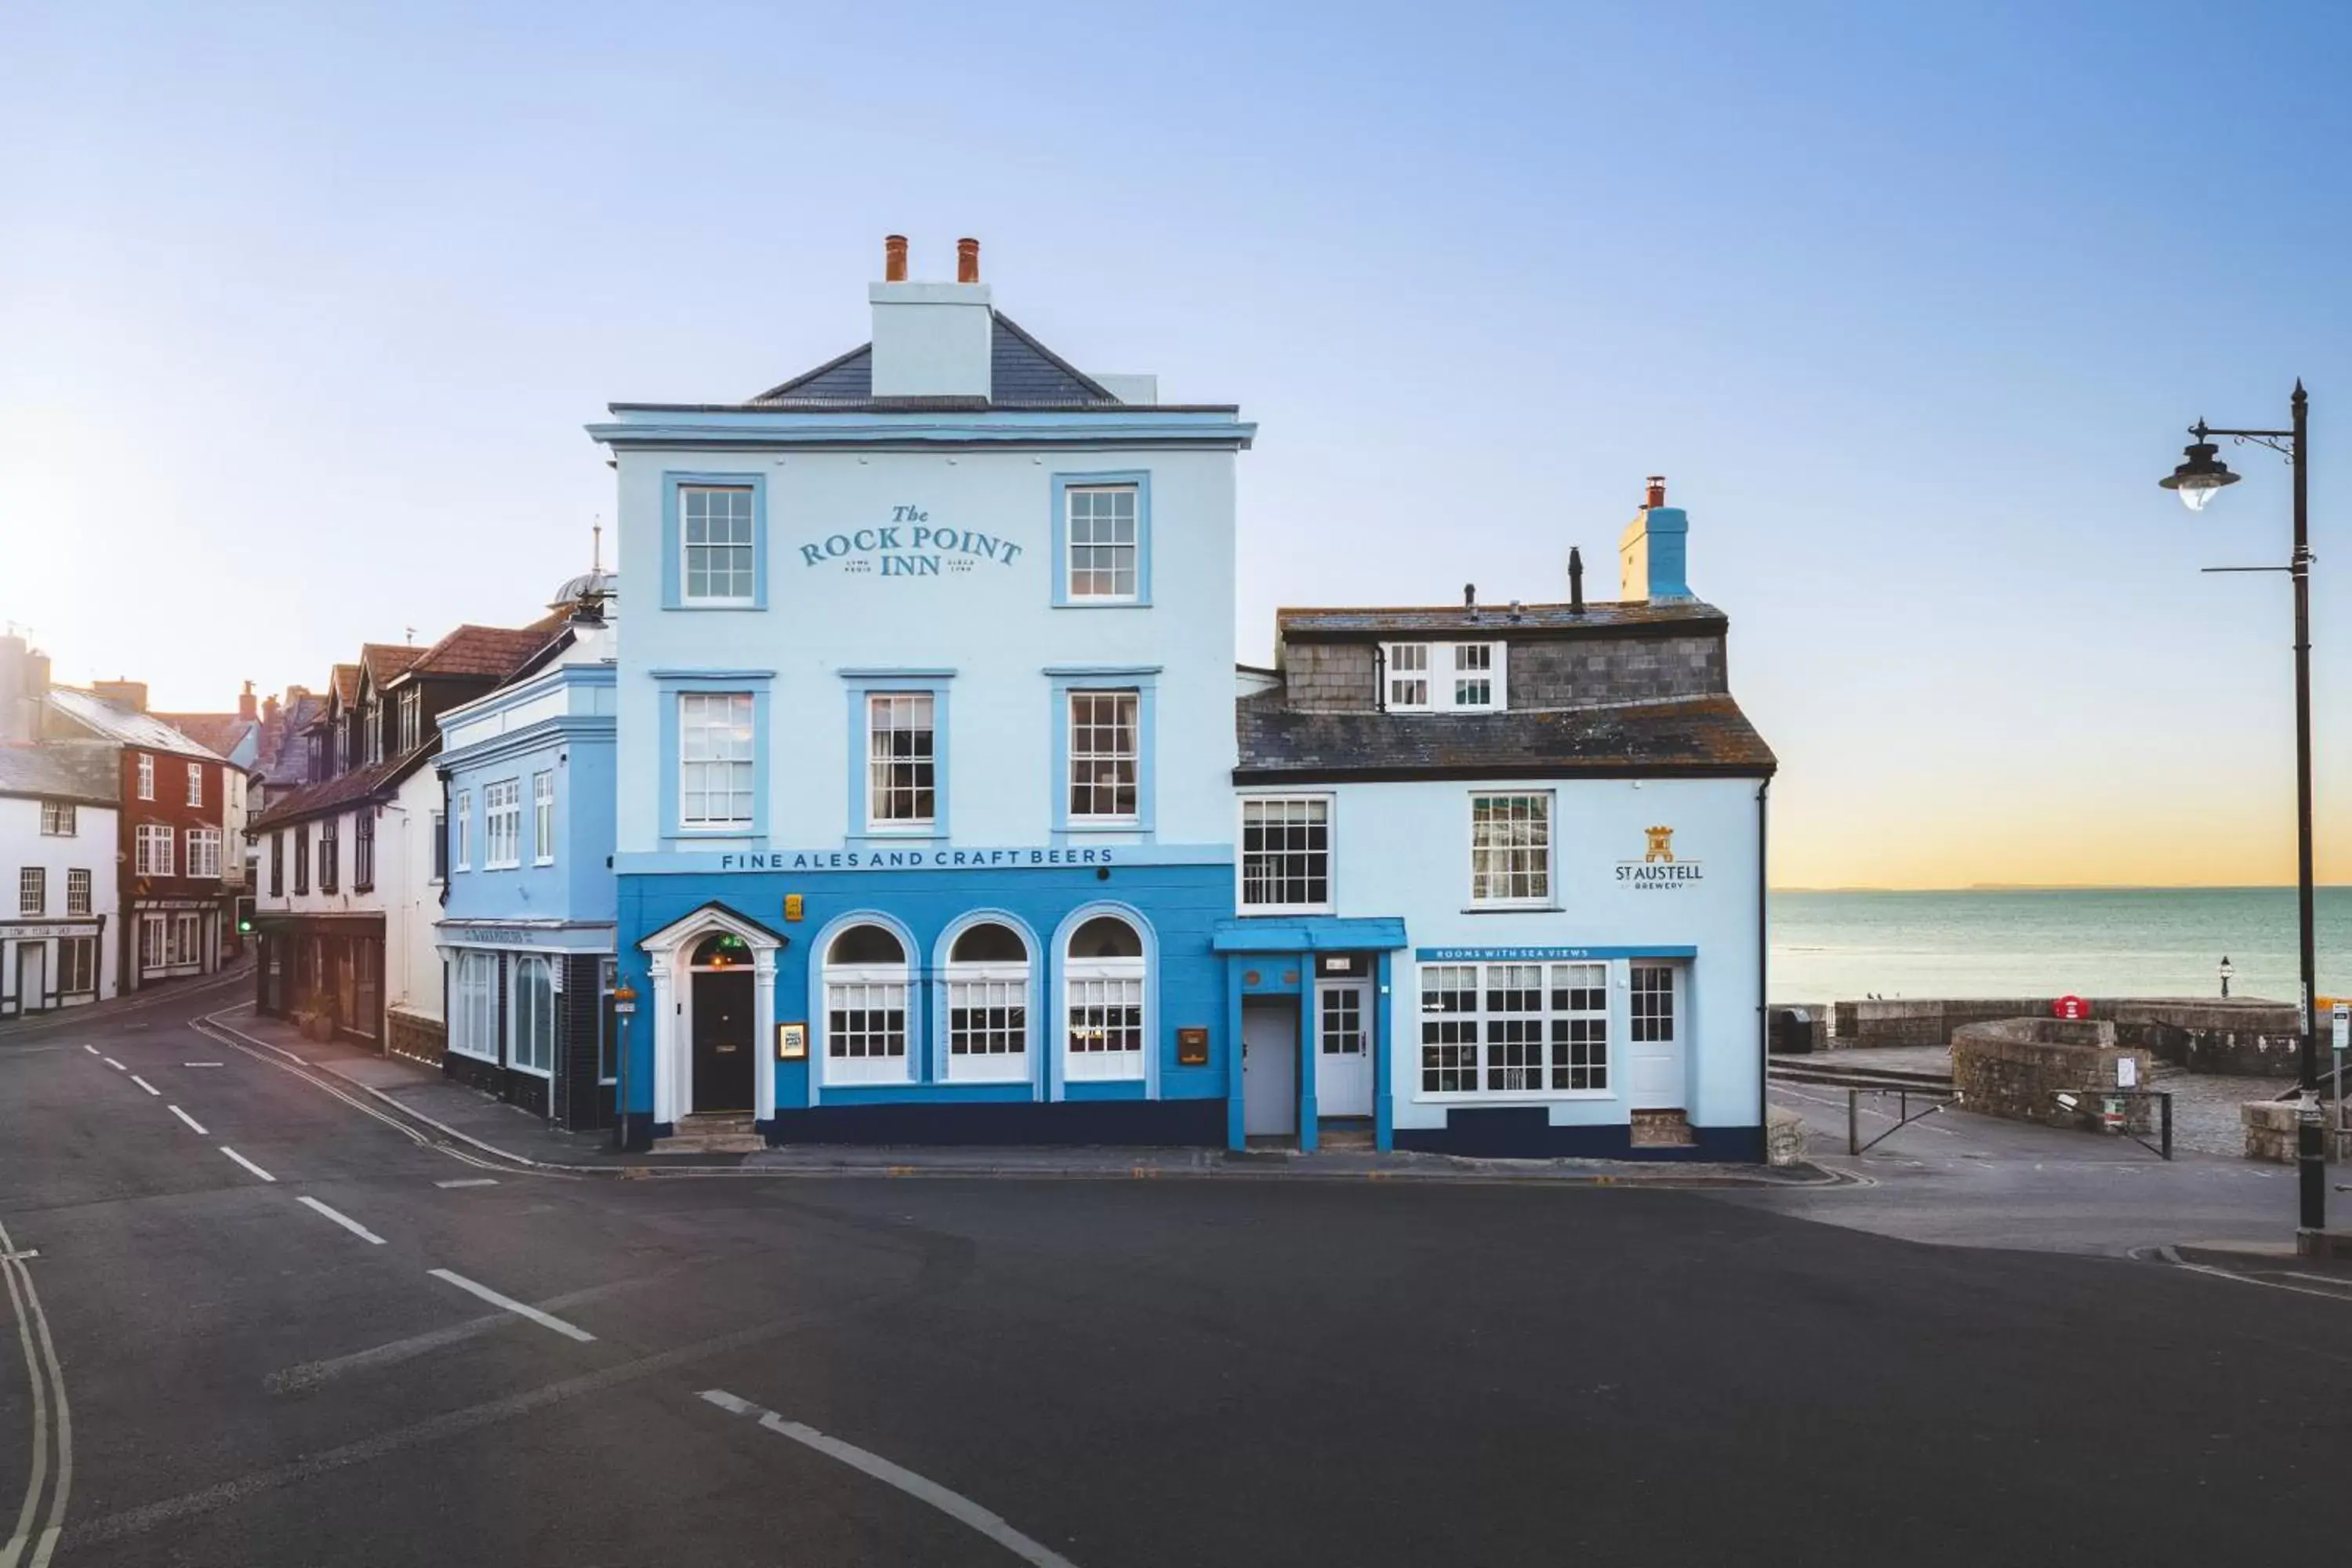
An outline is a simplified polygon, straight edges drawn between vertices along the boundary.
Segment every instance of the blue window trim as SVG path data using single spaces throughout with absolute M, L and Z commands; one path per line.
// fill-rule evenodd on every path
M 910 1084 L 932 1082 L 927 1015 L 929 977 L 921 962 L 922 949 L 909 926 L 897 916 L 869 908 L 846 912 L 827 922 L 814 938 L 806 964 L 810 1054 L 807 1077 L 809 1106 L 819 1105 L 826 1092 L 840 1093 L 901 1089 Z M 828 1015 L 825 988 L 826 957 L 835 938 L 846 929 L 858 924 L 874 924 L 891 931 L 900 942 L 907 960 L 908 1075 L 907 1080 L 828 1084 L 826 1079 Z
M 1149 607 L 1151 604 L 1151 515 L 1150 470 L 1118 470 L 1115 471 L 1057 473 L 1051 476 L 1052 605 L 1058 608 L 1119 610 Z M 1132 600 L 1073 599 L 1069 594 L 1067 491 L 1073 487 L 1133 485 L 1137 491 L 1137 592 Z
M 661 477 L 662 535 L 663 554 L 661 582 L 662 608 L 673 610 L 712 611 L 765 610 L 768 603 L 767 590 L 770 564 L 764 474 L 757 471 L 728 472 L 665 471 Z M 751 605 L 697 603 L 686 599 L 683 589 L 683 565 L 679 490 L 689 486 L 750 487 L 753 501 L 753 596 Z
M 877 842 L 945 840 L 950 837 L 950 688 L 954 670 L 920 670 L 845 669 L 840 672 L 847 687 L 847 819 L 844 832 L 850 841 Z M 870 695 L 889 692 L 921 692 L 933 698 L 934 821 L 929 826 L 898 829 L 872 826 L 868 816 L 867 699 Z
M 768 832 L 771 742 L 770 691 L 773 671 L 659 669 L 653 671 L 659 707 L 660 742 L 659 837 L 666 841 L 749 840 L 756 847 L 765 847 Z M 688 692 L 749 692 L 753 698 L 754 755 L 753 820 L 749 828 L 687 828 L 679 820 L 679 698 Z
M 949 962 L 954 942 L 967 930 L 982 923 L 1000 923 L 1013 931 L 1025 944 L 1029 954 L 1029 977 L 1026 991 L 1028 1077 L 1025 1082 L 1033 1100 L 1045 1096 L 1047 1033 L 1044 989 L 1050 963 L 1043 941 L 1029 922 L 1009 910 L 998 908 L 978 908 L 966 911 L 947 924 L 934 944 L 930 970 L 924 982 L 932 994 L 932 1025 L 929 1037 L 929 1060 L 923 1076 L 926 1081 L 949 1084 Z M 964 1087 L 1012 1089 L 1024 1088 L 1024 1080 L 973 1080 Z
M 1053 750 L 1053 842 L 1062 845 L 1073 835 L 1132 834 L 1149 839 L 1156 830 L 1156 683 L 1160 666 L 1063 666 L 1045 668 L 1051 687 Z M 1135 689 L 1138 695 L 1138 812 L 1133 823 L 1075 822 L 1070 816 L 1069 700 L 1074 691 Z
M 1084 903 L 1067 912 L 1055 929 L 1050 952 L 1050 988 L 1046 995 L 1046 1096 L 1048 1100 L 1127 1098 L 1137 1093 L 1135 1079 L 1067 1079 L 1066 1070 L 1067 1048 L 1067 948 L 1076 932 L 1088 921 L 1099 915 L 1113 915 L 1129 923 L 1139 934 L 1144 962 L 1144 1073 L 1140 1084 L 1140 1098 L 1159 1100 L 1160 1080 L 1160 994 L 1163 973 L 1156 927 L 1139 907 L 1120 900 L 1100 900 Z M 1235 1077 L 1239 1079 L 1237 1053 Z

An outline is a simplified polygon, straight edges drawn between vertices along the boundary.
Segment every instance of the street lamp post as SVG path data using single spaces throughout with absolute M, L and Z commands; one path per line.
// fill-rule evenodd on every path
M 2226 954 L 2221 960 L 2218 972 L 2219 977 L 2221 996 L 2225 999 L 2229 998 L 2231 982 L 2234 975 L 2234 968 Z
M 2220 571 L 2285 571 L 2291 577 L 2294 602 L 2297 783 L 2300 1054 L 2297 1144 L 2300 1229 L 2314 1236 L 2326 1228 L 2326 1173 L 2318 1087 L 2318 1047 L 2314 1005 L 2315 973 L 2313 799 L 2309 639 L 2309 576 L 2312 559 L 2308 540 L 2307 394 L 2298 379 L 2292 395 L 2289 429 L 2228 429 L 2209 427 L 2200 420 L 2189 429 L 2195 442 L 2185 449 L 2185 460 L 2158 483 L 2176 491 L 2191 510 L 2200 511 L 2220 490 L 2241 478 L 2217 458 L 2214 435 L 2256 443 L 2284 454 L 2292 467 L 2294 547 L 2285 566 L 2208 568 Z

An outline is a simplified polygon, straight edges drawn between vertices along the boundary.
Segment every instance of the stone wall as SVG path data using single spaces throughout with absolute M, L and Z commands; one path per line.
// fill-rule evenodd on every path
M 2245 1158 L 2294 1166 L 2298 1159 L 2298 1107 L 2294 1101 L 2257 1101 L 2244 1104 L 2242 1109 L 2245 1142 Z M 2352 1158 L 2352 1131 L 2336 1131 L 2336 1110 L 2332 1104 L 2323 1102 L 2323 1113 L 2330 1134 L 2323 1139 L 2323 1149 L 2329 1162 L 2340 1163 Z
M 1513 709 L 1554 709 L 1712 694 L 1727 689 L 1725 641 L 1720 636 L 1701 637 L 1538 639 L 1511 642 L 1507 656 L 1508 700 Z
M 1965 1110 L 2038 1124 L 2076 1128 L 2099 1126 L 2102 1103 L 2096 1090 L 2118 1084 L 2118 1062 L 2128 1057 L 2137 1064 L 2136 1084 L 2146 1088 L 2152 1062 L 2147 1049 L 2117 1046 L 2114 1024 L 2104 1021 L 2068 1022 L 2044 1017 L 2022 1017 L 1962 1026 L 1951 1037 L 1954 1083 Z M 2123 1100 L 2128 1127 L 2143 1133 L 2154 1126 L 2155 1106 L 2144 1099 Z M 2057 1098 L 2062 1092 L 2078 1097 L 2075 1107 L 2066 1106 Z
M 388 1053 L 392 1055 L 438 1068 L 443 1061 L 446 1041 L 446 1027 L 442 1022 L 388 1007 L 385 1014 Z
M 1378 705 L 1373 643 L 1368 642 L 1286 642 L 1282 653 L 1286 703 L 1299 711 L 1370 711 Z
M 2252 999 L 2089 998 L 2090 1018 L 2115 1024 L 2117 1044 L 2149 1051 L 2156 1058 L 2195 1071 L 2252 1077 L 2293 1078 L 2297 1070 L 2296 1016 L 2292 1005 Z M 2015 1018 L 2049 1017 L 2053 997 L 1991 999 L 1905 999 L 1836 1003 L 1832 1039 L 1825 1043 L 1837 1047 L 1948 1045 L 1958 1030 L 1973 1024 Z
M 1770 1165 L 1782 1167 L 1797 1165 L 1804 1162 L 1807 1146 L 1807 1128 L 1802 1117 L 1795 1111 L 1774 1105 L 1768 1110 L 1768 1161 Z

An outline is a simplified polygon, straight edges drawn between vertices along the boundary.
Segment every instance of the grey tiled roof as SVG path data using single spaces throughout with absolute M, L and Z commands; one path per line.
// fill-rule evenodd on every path
M 37 796 L 111 806 L 120 800 L 119 747 L 108 741 L 84 742 L 50 742 L 34 745 L 0 744 L 0 795 Z
M 1483 714 L 1395 714 L 1374 711 L 1305 712 L 1289 710 L 1278 689 L 1237 703 L 1238 782 L 1245 784 L 1426 777 L 1519 777 L 1707 773 L 1768 775 L 1778 767 L 1773 754 L 1730 696 L 1718 695 L 1625 706 Z
M 208 760 L 222 760 L 214 752 L 154 715 L 119 707 L 89 692 L 69 687 L 52 687 L 47 696 L 52 708 L 100 736 L 121 744 Z
M 1499 636 L 1522 634 L 1621 633 L 1652 627 L 1673 627 L 1720 634 L 1727 626 L 1727 617 L 1718 609 L 1696 600 L 1590 602 L 1579 612 L 1563 604 L 1510 605 L 1283 609 L 1277 611 L 1278 636 L 1285 640 L 1354 640 L 1361 637 L 1428 634 Z
M 992 315 L 991 400 L 886 399 L 882 402 L 929 405 L 1064 407 L 1090 405 L 1122 406 L 1113 394 L 1052 352 L 1004 315 Z M 872 384 L 872 349 L 869 343 L 766 391 L 751 399 L 753 404 L 818 406 L 859 406 L 876 404 Z

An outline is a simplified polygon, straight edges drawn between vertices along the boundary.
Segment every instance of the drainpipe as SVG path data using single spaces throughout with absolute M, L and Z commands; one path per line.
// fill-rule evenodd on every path
M 1769 962 L 1767 810 L 1769 778 L 1759 783 L 1757 796 L 1759 844 L 1758 852 L 1758 933 L 1759 1053 L 1759 1131 L 1768 1164 L 1770 1157 L 1770 1130 L 1769 1087 L 1770 1019 L 1768 978 Z

